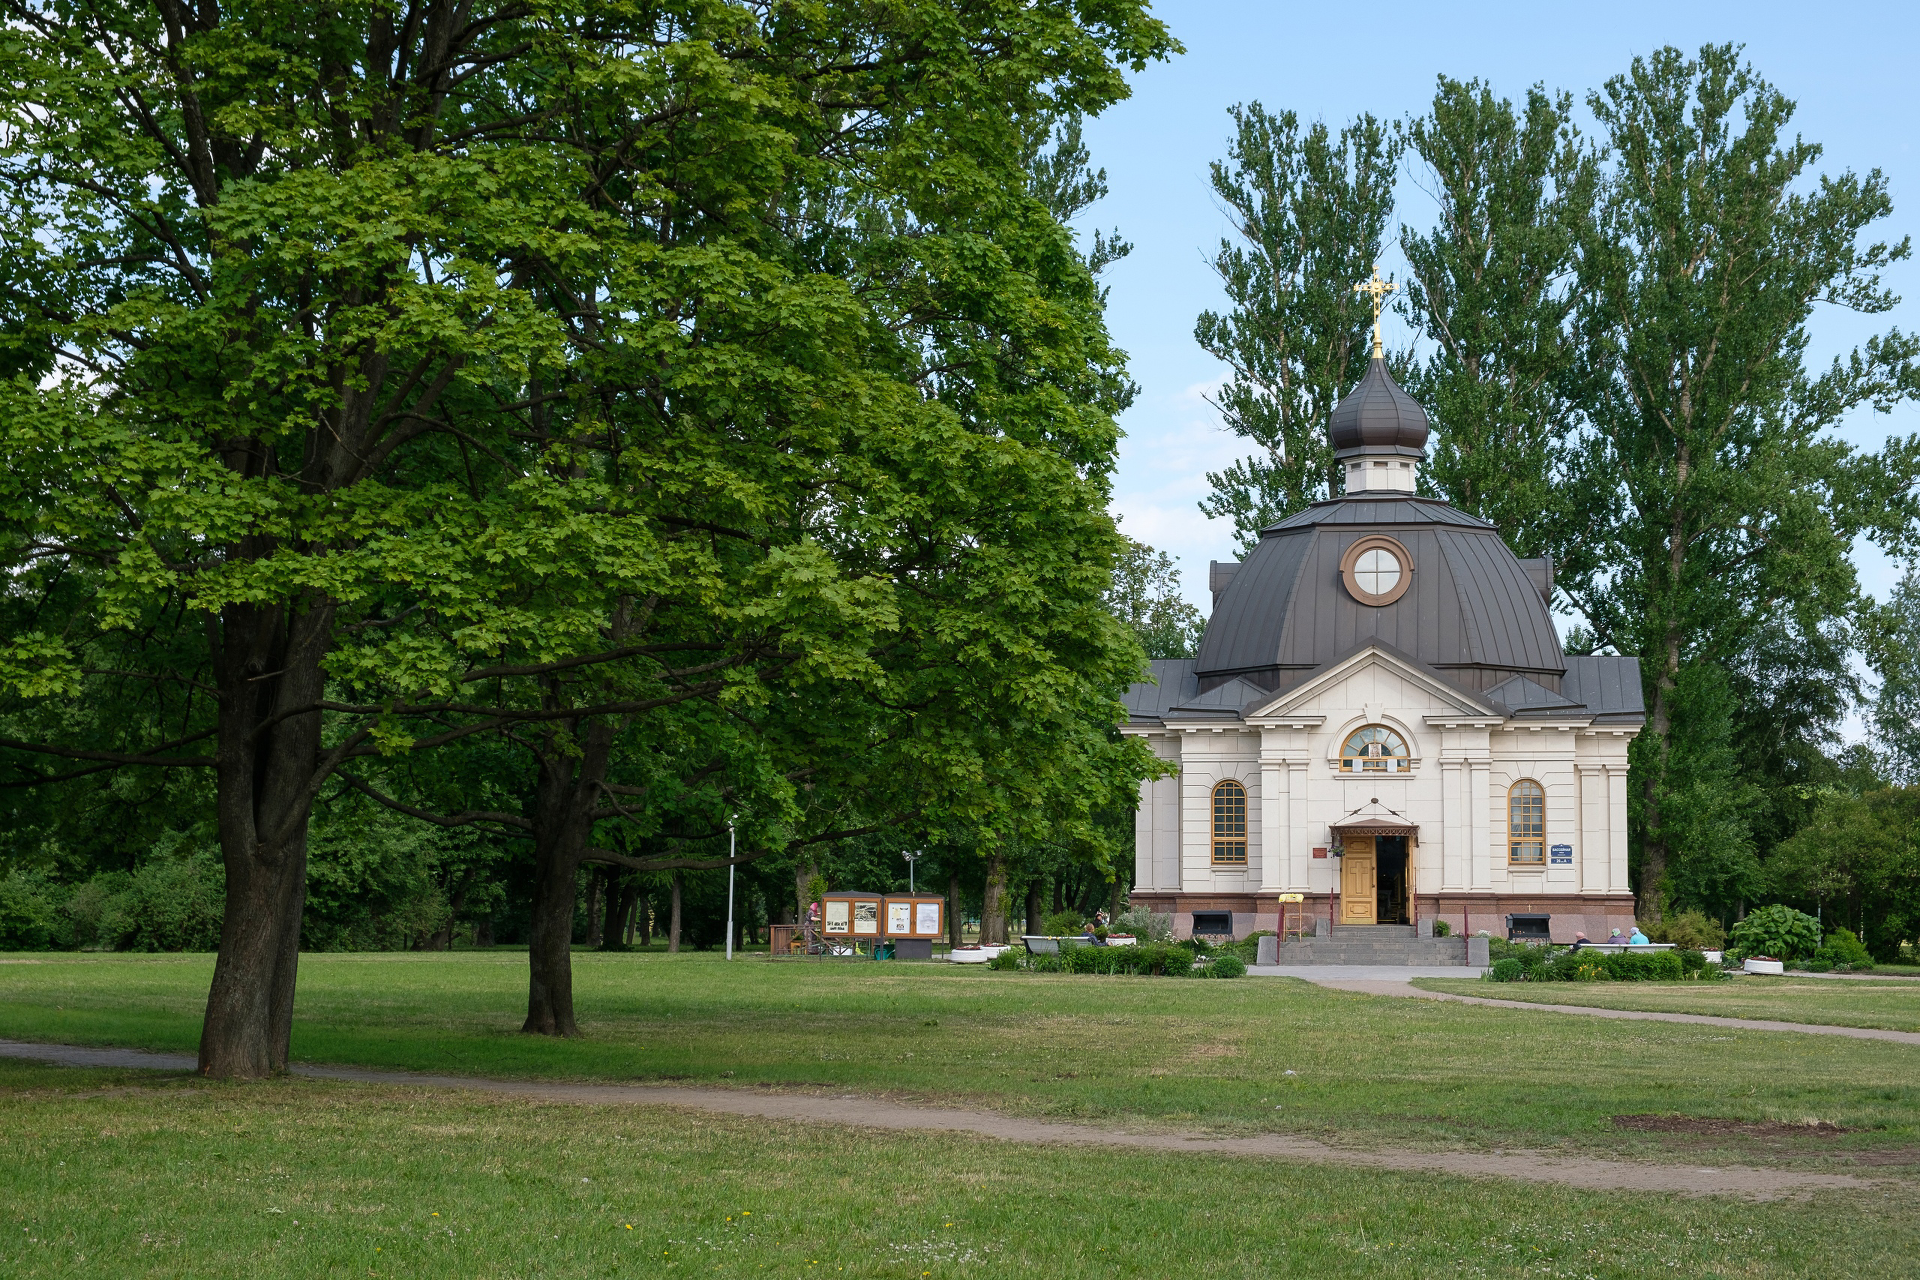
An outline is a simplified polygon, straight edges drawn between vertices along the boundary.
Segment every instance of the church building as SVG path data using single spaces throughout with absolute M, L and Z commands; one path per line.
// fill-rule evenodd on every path
M 1197 658 L 1152 662 L 1152 679 L 1128 690 L 1126 734 L 1141 735 L 1178 774 L 1141 784 L 1132 904 L 1173 914 L 1177 936 L 1273 930 L 1281 894 L 1297 894 L 1310 931 L 1391 924 L 1505 935 L 1507 913 L 1550 913 L 1556 942 L 1582 930 L 1597 940 L 1633 921 L 1627 850 L 1628 745 L 1645 720 L 1636 658 L 1565 655 L 1550 614 L 1552 560 L 1520 560 L 1488 523 L 1415 491 L 1429 433 L 1427 413 L 1389 377 L 1376 328 L 1374 354 L 1365 377 L 1330 415 L 1330 439 L 1344 472 L 1345 492 L 1267 527 L 1243 560 L 1212 565 L 1213 608 Z

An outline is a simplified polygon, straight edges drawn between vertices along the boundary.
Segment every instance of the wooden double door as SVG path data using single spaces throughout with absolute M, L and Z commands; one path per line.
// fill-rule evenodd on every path
M 1342 860 L 1340 924 L 1351 925 L 1397 924 L 1411 923 L 1412 882 L 1412 837 L 1404 835 L 1347 834 L 1343 840 L 1345 854 Z

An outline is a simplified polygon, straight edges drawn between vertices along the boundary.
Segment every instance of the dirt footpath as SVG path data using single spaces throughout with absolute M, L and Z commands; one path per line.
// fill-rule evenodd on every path
M 1827 1190 L 1867 1188 L 1872 1180 L 1851 1175 L 1750 1167 L 1646 1164 L 1524 1151 L 1374 1151 L 1343 1148 L 1307 1138 L 1276 1133 L 1242 1138 L 1192 1134 L 1146 1133 L 1010 1117 L 996 1113 L 899 1104 L 859 1095 L 822 1096 L 757 1089 L 520 1081 L 298 1064 L 290 1072 L 301 1077 L 357 1083 L 472 1091 L 554 1103 L 656 1106 L 871 1129 L 951 1132 L 1013 1142 L 1230 1155 L 1468 1177 L 1497 1177 L 1599 1190 L 1644 1191 L 1693 1196 L 1722 1195 L 1763 1201 Z M 196 1060 L 186 1055 L 0 1041 L 0 1055 L 67 1066 L 193 1070 Z
M 1715 1027 L 1825 1035 L 1920 1045 L 1920 1032 L 1668 1012 L 1628 1010 L 1480 997 L 1421 989 L 1406 981 L 1367 979 L 1306 979 L 1328 988 L 1375 995 L 1421 998 L 1498 1007 L 1619 1019 L 1688 1023 Z

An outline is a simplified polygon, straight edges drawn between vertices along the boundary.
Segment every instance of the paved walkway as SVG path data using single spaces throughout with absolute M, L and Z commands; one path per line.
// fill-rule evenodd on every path
M 1106 1147 L 1182 1153 L 1212 1153 L 1468 1177 L 1496 1177 L 1606 1191 L 1641 1191 L 1693 1196 L 1722 1195 L 1754 1200 L 1771 1200 L 1825 1190 L 1857 1190 L 1871 1187 L 1874 1180 L 1853 1175 L 1752 1167 L 1647 1164 L 1519 1150 L 1443 1152 L 1351 1149 L 1284 1133 L 1240 1138 L 1176 1133 L 1139 1133 L 1020 1118 L 989 1112 L 898 1104 L 862 1095 L 825 1096 L 761 1090 L 520 1081 L 295 1064 L 290 1075 L 365 1084 L 466 1090 L 546 1102 L 606 1105 L 654 1105 L 779 1120 L 796 1120 L 871 1129 L 950 1132 L 1031 1144 Z M 123 1049 L 50 1045 L 0 1040 L 0 1055 L 66 1066 L 192 1071 L 197 1064 L 193 1056 Z
M 1329 966 L 1255 966 L 1248 969 L 1249 974 L 1298 977 L 1325 987 L 1384 996 L 1421 998 L 1507 1008 L 1581 1015 L 1602 1018 L 1688 1023 L 1713 1027 L 1826 1035 L 1920 1045 L 1920 1032 L 1667 1012 L 1629 1010 L 1472 996 L 1414 988 L 1410 980 L 1417 977 L 1476 977 L 1485 971 L 1457 967 Z

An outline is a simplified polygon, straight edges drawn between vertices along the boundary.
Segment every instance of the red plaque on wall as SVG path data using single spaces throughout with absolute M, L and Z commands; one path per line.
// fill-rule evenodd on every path
M 1313 847 L 1311 853 L 1312 858 L 1321 859 L 1327 858 L 1328 852 L 1327 847 Z

